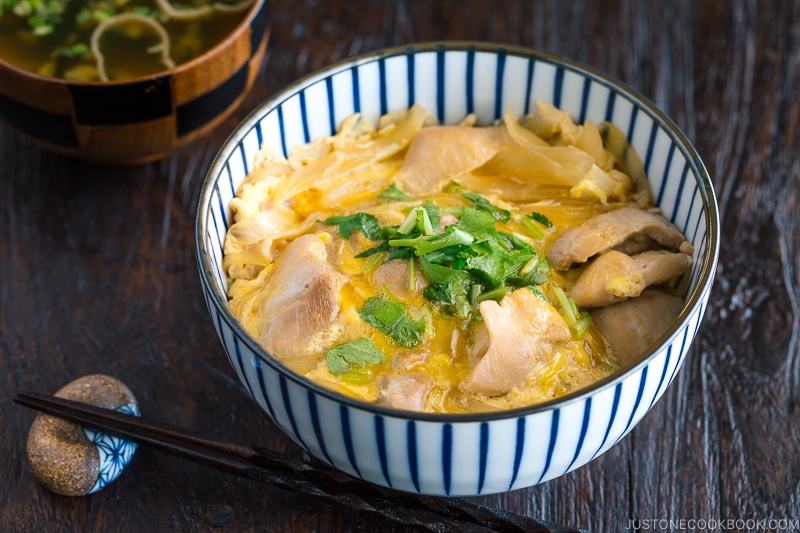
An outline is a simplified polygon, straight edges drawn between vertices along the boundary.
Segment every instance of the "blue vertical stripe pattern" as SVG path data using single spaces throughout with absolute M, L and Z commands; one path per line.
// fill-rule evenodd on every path
M 452 461 L 453 429 L 451 424 L 444 424 L 442 431 L 442 468 L 445 494 L 450 495 L 452 476 Z
M 407 57 L 407 73 L 408 95 L 408 108 L 412 107 L 416 101 L 415 96 L 416 89 L 415 79 L 416 79 L 414 54 L 409 54 Z
M 518 477 L 521 465 L 525 442 L 525 430 L 526 418 L 519 418 L 517 421 L 517 425 L 515 443 L 516 443 L 514 457 L 512 476 L 508 486 L 508 490 L 512 489 Z
M 489 436 L 489 424 L 483 421 L 480 425 L 479 450 L 478 482 L 476 494 L 482 494 L 486 476 L 486 469 L 488 462 Z
M 328 119 L 329 131 L 332 136 L 337 130 L 337 126 L 335 110 L 336 106 L 335 105 L 332 77 L 328 76 L 325 80 L 326 91 L 328 103 Z
M 566 470 L 566 471 L 570 471 L 577 460 L 581 452 L 589 426 L 592 401 L 591 397 L 586 400 L 584 407 L 584 411 L 579 438 L 574 455 Z
M 623 432 L 620 437 L 625 435 L 631 427 L 637 411 L 642 399 L 647 379 L 648 367 L 643 367 L 641 374 L 640 381 L 636 397 L 635 402 L 629 416 L 628 421 Z
M 307 445 L 302 438 L 296 418 L 295 418 L 293 406 L 289 394 L 287 380 L 284 376 L 279 376 L 279 385 L 282 401 L 291 429 L 293 438 L 300 446 L 306 450 L 309 449 Z
M 648 409 L 652 408 L 656 401 L 659 397 L 661 392 L 661 388 L 664 383 L 669 366 L 670 360 L 672 353 L 672 346 L 670 345 L 667 349 L 665 357 L 665 360 L 659 382 L 656 389 L 656 393 L 652 399 L 650 405 Z
M 253 396 L 253 390 L 249 382 L 246 378 L 245 364 L 243 356 L 241 350 L 239 340 L 235 337 L 233 337 L 233 344 L 234 352 L 236 355 L 236 360 L 241 377 L 250 395 Z M 217 318 L 220 318 L 219 327 L 222 328 L 221 316 Z
M 532 58 L 528 60 L 528 65 L 526 81 L 525 100 L 524 114 L 528 115 L 531 111 L 531 100 L 530 96 L 533 92 L 533 86 L 534 76 L 536 61 Z
M 593 459 L 602 450 L 609 438 L 613 426 L 616 419 L 616 416 L 620 401 L 622 389 L 622 384 L 618 383 L 615 387 L 613 400 L 610 415 L 604 436 L 597 450 L 593 456 Z
M 386 78 L 386 68 L 385 59 L 382 58 L 378 60 L 379 78 L 379 92 L 380 110 L 379 112 L 381 116 L 388 113 L 387 87 Z
M 303 133 L 304 142 L 308 143 L 312 140 L 310 136 L 307 111 L 305 90 L 299 93 L 299 99 L 301 114 L 301 118 Z
M 581 98 L 580 110 L 578 118 L 578 122 L 581 123 L 585 122 L 587 113 L 589 97 L 590 98 L 592 82 L 588 78 L 584 80 Z
M 250 172 L 249 167 L 248 157 L 246 154 L 244 143 L 239 145 L 239 149 L 241 160 L 242 166 L 244 169 L 246 174 Z
M 605 117 L 605 121 L 612 122 L 613 124 L 613 118 L 615 106 L 616 96 L 616 92 L 611 91 L 607 100 L 606 105 Z
M 506 59 L 506 55 L 502 49 L 498 51 L 496 65 L 495 96 L 494 119 L 500 118 L 503 114 L 502 106 L 503 104 L 503 85 Z
M 309 409 L 309 413 L 314 431 L 315 436 L 321 452 L 322 454 L 329 464 L 333 464 L 333 462 L 329 456 L 323 435 L 322 429 L 317 408 L 317 404 L 316 397 L 308 390 L 307 395 Z
M 630 118 L 627 131 L 627 136 L 629 144 L 632 145 L 633 143 L 633 138 L 637 120 L 638 114 L 639 109 L 637 107 L 633 107 Z
M 224 228 L 227 233 L 228 228 L 227 213 L 228 213 L 227 209 L 224 205 L 221 195 L 219 191 L 218 184 L 215 187 L 215 197 L 218 202 L 218 208 L 215 212 L 215 217 L 218 217 L 222 222 Z
M 349 409 L 343 405 L 340 408 L 340 416 L 342 436 L 344 437 L 344 442 L 346 455 L 351 467 L 359 477 L 361 476 L 357 462 L 353 439 L 353 434 L 351 430 Z
M 259 147 L 261 147 L 263 143 L 263 133 L 260 121 L 257 125 L 256 123 L 255 129 L 257 137 L 257 143 Z
M 686 183 L 689 171 L 689 167 L 685 166 L 678 184 L 677 192 L 675 200 L 673 204 L 672 211 L 676 217 L 681 203 L 682 194 Z M 676 221 L 673 217 L 673 222 L 677 222 Z
M 277 114 L 280 133 L 280 144 L 282 153 L 284 157 L 288 157 L 288 153 L 289 155 L 286 139 L 285 129 L 283 108 L 281 107 L 277 109 Z
M 560 415 L 560 409 L 552 409 L 552 417 L 551 422 L 549 443 L 548 445 L 545 463 L 537 484 L 543 480 L 549 471 L 558 435 L 558 431 Z
M 657 137 L 658 129 L 657 124 L 653 121 L 644 160 L 644 169 L 646 174 L 649 175 L 650 166 L 652 161 L 653 154 Z
M 275 411 L 269 399 L 269 396 L 267 392 L 265 379 L 261 361 L 256 358 L 255 360 L 255 367 L 259 388 L 259 397 L 263 399 L 270 417 L 274 420 L 276 419 Z
M 559 66 L 556 70 L 555 76 L 553 82 L 553 100 L 552 104 L 557 108 L 561 108 L 561 101 L 563 93 L 564 69 Z
M 656 196 L 656 203 L 660 205 L 663 198 L 664 193 L 669 182 L 666 178 L 670 172 L 673 159 L 674 151 L 675 148 L 673 144 L 668 151 L 666 165 L 663 173 L 665 177 L 662 181 L 657 195 Z M 675 209 L 673 212 L 677 212 Z
M 352 84 L 353 90 L 353 109 L 355 113 L 360 113 L 361 111 L 360 86 L 359 81 L 359 70 L 356 66 L 351 69 Z
M 467 114 L 474 113 L 475 109 L 474 86 L 475 81 L 474 76 L 474 72 L 475 54 L 474 50 L 467 50 L 466 57 L 466 77 L 465 81 L 466 99 L 466 110 Z
M 389 474 L 387 453 L 386 446 L 386 439 L 384 427 L 384 419 L 380 416 L 375 416 L 374 422 L 376 443 L 381 471 L 387 487 L 392 488 L 392 482 Z
M 439 50 L 436 55 L 436 115 L 439 123 L 445 123 L 445 55 L 444 50 Z
M 328 463 L 344 469 L 363 479 L 399 490 L 444 495 L 477 495 L 529 486 L 577 468 L 622 438 L 645 413 L 651 409 L 675 378 L 698 331 L 707 302 L 716 259 L 719 225 L 711 184 L 698 156 L 676 127 L 645 101 L 627 89 L 618 89 L 610 79 L 580 70 L 575 64 L 513 47 L 477 44 L 458 45 L 451 55 L 450 44 L 412 46 L 368 56 L 360 62 L 340 64 L 309 77 L 307 86 L 298 85 L 296 93 L 278 92 L 233 133 L 212 165 L 198 205 L 198 260 L 204 297 L 215 329 L 231 364 L 246 390 L 297 444 Z M 461 119 L 447 115 L 450 94 L 459 102 L 465 97 L 466 112 L 487 111 L 501 117 L 505 103 L 524 101 L 524 113 L 530 113 L 537 99 L 548 98 L 558 108 L 571 95 L 580 95 L 578 118 L 604 117 L 623 131 L 629 140 L 644 144 L 643 163 L 654 187 L 657 202 L 699 252 L 687 278 L 689 308 L 681 325 L 664 344 L 659 355 L 648 358 L 643 365 L 577 401 L 574 420 L 557 406 L 546 410 L 516 411 L 510 428 L 505 420 L 489 414 L 425 418 L 424 438 L 440 433 L 441 446 L 419 441 L 423 428 L 414 414 L 397 412 L 389 416 L 368 404 L 341 400 L 336 394 L 308 384 L 266 354 L 235 320 L 227 306 L 227 281 L 222 267 L 224 238 L 233 219 L 228 204 L 251 167 L 255 151 L 266 142 L 288 154 L 288 141 L 301 134 L 307 142 L 316 131 L 336 132 L 337 122 L 355 110 L 377 117 L 422 100 L 436 106 L 434 113 L 441 121 Z M 495 79 L 476 79 L 476 67 L 495 64 Z M 391 97 L 393 88 L 407 88 L 407 101 Z M 308 95 L 325 93 L 322 102 L 311 101 Z M 530 446 L 527 435 L 547 439 Z M 339 412 L 338 420 L 324 419 L 329 412 Z M 511 65 L 520 65 L 526 72 L 511 72 Z M 487 94 L 477 94 L 478 88 L 488 87 Z M 465 72 L 450 79 L 448 72 Z M 378 68 L 362 68 L 376 61 Z M 504 80 L 520 80 L 512 87 Z
M 416 492 L 420 492 L 420 487 L 418 466 L 417 451 L 416 426 L 415 421 L 409 421 L 407 424 L 407 455 L 410 477 Z

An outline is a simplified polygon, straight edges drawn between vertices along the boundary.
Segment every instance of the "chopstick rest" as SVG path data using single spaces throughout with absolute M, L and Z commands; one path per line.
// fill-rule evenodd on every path
M 129 464 L 137 447 L 136 443 L 96 431 L 45 413 L 39 413 L 32 423 L 27 439 L 27 455 L 34 474 L 38 481 L 51 491 L 68 496 L 79 496 L 97 492 L 115 480 Z M 139 416 L 138 402 L 131 391 L 124 383 L 110 376 L 95 374 L 82 377 L 68 384 L 54 394 L 58 397 Z

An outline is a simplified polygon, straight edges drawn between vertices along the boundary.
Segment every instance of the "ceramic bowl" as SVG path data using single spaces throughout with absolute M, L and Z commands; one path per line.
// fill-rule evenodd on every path
M 605 74 L 565 59 L 527 49 L 483 43 L 442 42 L 421 44 L 384 50 L 345 60 L 309 75 L 278 93 L 251 113 L 224 144 L 209 171 L 201 193 L 196 226 L 196 248 L 204 294 L 215 327 L 232 366 L 249 394 L 298 445 L 324 462 L 364 480 L 395 489 L 431 495 L 468 496 L 502 492 L 538 484 L 576 469 L 608 450 L 629 433 L 669 387 L 685 359 L 705 311 L 719 250 L 719 219 L 712 185 L 695 149 L 675 124 L 646 99 Z M 462 415 L 420 414 L 393 410 L 343 397 L 298 376 L 269 354 L 247 333 L 228 308 L 225 276 L 221 266 L 223 239 L 232 217 L 228 206 L 261 144 L 269 141 L 286 153 L 294 145 L 334 133 L 341 120 L 357 111 L 374 121 L 384 113 L 422 104 L 444 124 L 459 121 L 473 111 L 482 125 L 500 118 L 510 104 L 517 114 L 529 111 L 536 100 L 544 100 L 571 113 L 576 120 L 611 121 L 625 134 L 643 162 L 658 205 L 694 245 L 694 264 L 686 279 L 685 307 L 655 348 L 638 363 L 586 389 L 547 403 L 501 412 Z
M 268 0 L 256 0 L 241 22 L 229 36 L 203 55 L 169 70 L 151 76 L 116 82 L 79 82 L 42 76 L 16 67 L 0 58 L 0 120 L 17 133 L 51 150 L 91 162 L 108 165 L 130 165 L 156 159 L 210 131 L 229 115 L 244 98 L 254 82 L 265 53 L 269 32 Z

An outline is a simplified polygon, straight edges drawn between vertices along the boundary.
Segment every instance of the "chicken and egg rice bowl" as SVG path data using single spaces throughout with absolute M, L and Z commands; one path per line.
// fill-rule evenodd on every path
M 336 134 L 293 148 L 288 158 L 267 144 L 257 154 L 254 167 L 230 204 L 236 220 L 226 233 L 223 266 L 229 278 L 229 304 L 233 313 L 268 352 L 316 383 L 355 398 L 404 410 L 455 413 L 515 408 L 548 400 L 590 385 L 643 354 L 678 315 L 684 303 L 671 286 L 692 263 L 692 246 L 674 226 L 657 212 L 638 169 L 613 149 L 618 132 L 609 124 L 575 123 L 569 114 L 541 102 L 534 113 L 518 118 L 509 111 L 498 125 L 477 127 L 473 115 L 455 126 L 441 126 L 420 106 L 383 116 L 376 128 L 359 114 L 346 119 Z

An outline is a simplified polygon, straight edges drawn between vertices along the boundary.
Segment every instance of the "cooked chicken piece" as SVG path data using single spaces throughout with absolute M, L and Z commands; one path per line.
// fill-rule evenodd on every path
M 659 249 L 660 247 L 657 242 L 645 235 L 638 235 L 630 238 L 624 242 L 613 248 L 613 250 L 624 253 L 631 256 L 646 251 Z
M 468 359 L 470 365 L 474 367 L 482 356 L 489 350 L 490 340 L 487 328 L 485 322 L 480 322 L 474 327 L 473 331 L 466 344 L 466 352 Z
M 594 309 L 590 311 L 593 324 L 619 356 L 619 363 L 624 366 L 634 364 L 641 356 L 654 347 L 655 341 L 664 334 L 679 315 L 684 305 L 683 299 L 660 290 L 650 288 L 645 290 L 640 296 L 606 307 Z
M 459 219 L 451 213 L 444 212 L 440 215 L 438 227 L 436 233 L 442 233 L 446 228 L 448 226 L 458 223 Z
M 259 340 L 269 352 L 279 358 L 287 358 L 309 355 L 328 347 L 317 345 L 319 338 L 315 335 L 334 322 L 340 310 L 340 289 L 347 282 L 347 278 L 335 270 L 327 261 L 326 243 L 316 235 L 306 234 L 292 241 L 278 258 L 269 282 L 262 294 L 259 316 L 261 325 L 258 334 Z
M 640 253 L 633 256 L 636 261 L 641 267 L 647 286 L 652 285 L 666 281 L 676 277 L 684 273 L 692 264 L 693 260 L 692 256 L 681 252 L 674 253 L 661 250 L 655 250 Z
M 396 178 L 398 187 L 409 194 L 417 195 L 435 190 L 441 185 L 448 182 L 454 176 L 474 169 L 491 159 L 500 149 L 513 143 L 504 126 L 486 127 L 442 126 L 434 128 L 423 128 L 417 133 L 408 150 L 403 166 Z
M 617 251 L 611 250 L 596 257 L 581 275 L 576 284 L 568 293 L 578 307 L 598 307 L 610 305 L 625 299 L 639 296 L 645 288 L 679 276 L 689 268 L 692 262 L 692 257 L 682 253 L 673 253 L 665 251 L 650 251 L 641 253 L 632 257 Z
M 616 247 L 633 238 L 639 240 L 644 235 L 662 246 L 691 255 L 693 250 L 692 246 L 672 223 L 661 215 L 633 207 L 623 207 L 593 217 L 579 226 L 568 231 L 558 238 L 551 246 L 548 255 L 551 265 L 557 270 L 566 270 L 574 263 L 583 263 L 593 256 Z
M 522 385 L 534 364 L 552 350 L 553 344 L 571 339 L 570 331 L 566 323 L 556 310 L 528 289 L 524 288 L 515 291 L 503 299 L 500 304 L 491 300 L 482 301 L 479 308 L 488 333 L 489 346 L 462 385 L 466 392 L 493 395 L 504 394 L 513 388 Z
M 412 298 L 420 293 L 424 288 L 428 286 L 428 281 L 418 268 L 415 271 L 415 290 L 412 292 L 409 288 L 409 278 L 410 274 L 409 261 L 401 259 L 395 259 L 382 264 L 373 271 L 373 279 L 376 286 L 380 287 L 384 284 L 391 294 L 399 300 L 409 302 Z
M 399 370 L 407 370 L 417 365 L 424 363 L 430 357 L 430 352 L 426 349 L 419 350 L 409 350 L 398 353 L 392 360 L 392 368 Z
M 426 374 L 418 373 L 408 374 L 388 374 L 381 377 L 379 382 L 380 390 L 380 396 L 378 404 L 383 406 L 412 411 L 423 411 L 427 397 L 434 384 L 434 379 Z
M 608 305 L 627 298 L 638 296 L 646 287 L 644 277 L 635 259 L 623 253 L 612 250 L 601 254 L 592 261 L 581 275 L 573 288 L 567 293 L 574 301 L 578 307 L 596 307 Z

